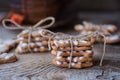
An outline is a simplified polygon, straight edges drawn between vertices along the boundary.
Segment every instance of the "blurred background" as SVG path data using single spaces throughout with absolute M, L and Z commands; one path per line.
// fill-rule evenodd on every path
M 81 10 L 84 11 L 88 10 L 86 11 L 90 11 L 93 10 L 91 11 L 98 10 L 96 11 L 100 10 L 104 11 L 102 10 L 107 11 L 105 10 L 110 11 L 119 11 L 120 9 L 120 0 L 73 0 L 75 1 L 72 0 L 72 2 L 70 6 L 70 8 L 76 10 L 77 11 Z M 21 0 L 0 0 L 0 11 L 9 11 L 10 10 L 9 6 L 10 8 L 10 4 L 8 4 L 14 2 L 14 1 L 19 3 Z M 66 0 L 64 1 L 68 1 L 68 4 L 70 0 Z M 28 1 L 30 0 L 25 0 Z
M 0 0 L 0 8 L 1 20 L 4 16 L 4 18 L 10 18 L 17 21 L 18 23 L 23 24 L 34 24 L 41 19 L 46 17 L 49 16 L 54 16 L 56 18 L 56 22 L 55 26 L 71 25 L 72 27 L 75 24 L 80 23 L 84 20 L 89 21 L 96 23 L 110 23 L 118 25 L 120 24 L 120 0 Z M 16 17 L 17 15 L 17 19 Z M 21 17 L 23 18 L 20 18 Z

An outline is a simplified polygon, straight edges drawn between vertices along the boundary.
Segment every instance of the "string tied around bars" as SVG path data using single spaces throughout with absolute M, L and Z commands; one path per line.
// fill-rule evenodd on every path
M 47 28 L 51 27 L 55 22 L 55 18 L 53 17 L 47 17 L 43 19 L 42 19 L 35 24 L 36 25 L 30 26 L 22 26 L 17 23 L 16 22 L 9 19 L 4 19 L 2 22 L 3 27 L 7 28 L 5 29 L 16 30 L 29 30 L 28 37 L 28 49 L 31 53 L 32 51 L 30 47 L 30 45 L 31 39 L 32 31 L 37 30 L 42 30 L 40 32 L 41 36 L 45 37 L 49 37 L 48 36 L 44 36 L 42 33 L 43 30 L 47 30 L 45 31 L 52 33 L 50 34 L 55 34 L 53 32 L 46 29 Z M 9 26 L 5 23 L 7 22 L 12 23 L 14 26 L 15 24 L 15 27 L 11 26 Z M 50 23 L 42 26 L 43 22 L 44 23 L 48 21 L 52 21 Z
M 103 53 L 101 58 L 100 61 L 99 65 L 102 66 L 102 63 L 104 58 L 106 45 L 106 41 L 105 36 L 98 31 L 94 32 L 92 32 L 87 34 L 81 35 L 77 36 L 79 35 L 75 36 L 69 35 L 63 33 L 59 33 L 58 31 L 58 33 L 54 33 L 53 37 L 52 35 L 51 38 L 49 38 L 48 44 L 50 49 L 51 49 L 50 45 L 51 47 L 50 43 L 52 39 L 62 40 L 60 39 L 66 40 L 67 39 L 70 43 L 70 49 L 71 47 L 70 54 L 70 59 L 68 68 L 71 68 L 71 64 L 72 60 L 71 62 L 72 58 L 73 52 L 73 40 L 74 40 L 78 39 L 76 40 L 81 39 L 88 39 L 93 38 L 99 35 L 101 35 L 104 39 Z M 58 36 L 60 35 L 61 35 L 59 38 Z M 56 36 L 57 36 L 58 37 L 57 39 Z

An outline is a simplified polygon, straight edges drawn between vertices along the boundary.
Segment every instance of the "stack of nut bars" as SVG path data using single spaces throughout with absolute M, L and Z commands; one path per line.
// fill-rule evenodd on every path
M 31 36 L 30 41 L 30 43 L 28 39 L 29 39 L 29 30 L 25 30 L 23 31 L 17 36 L 17 40 L 16 41 L 18 44 L 18 46 L 15 51 L 17 52 L 15 53 L 30 53 L 31 52 L 36 53 L 48 51 L 48 40 L 51 35 L 52 37 L 52 33 L 50 31 L 46 30 L 40 30 L 32 31 L 30 38 Z M 31 49 L 28 48 L 29 46 L 30 48 Z
M 110 24 L 96 24 L 89 22 L 83 21 L 83 24 L 78 24 L 74 26 L 75 30 L 80 32 L 81 36 L 83 34 L 87 34 L 87 33 L 99 31 L 99 33 L 103 34 L 106 38 L 106 43 L 110 44 L 119 43 L 120 43 L 120 35 L 118 33 L 119 30 L 118 30 L 117 26 Z M 102 36 L 98 37 L 101 39 L 98 39 L 94 38 L 94 42 L 104 42 L 104 38 Z
M 51 45 L 52 49 L 51 53 L 55 56 L 53 60 L 53 64 L 57 66 L 69 68 L 80 68 L 91 67 L 93 64 L 93 52 L 92 47 L 93 43 L 91 38 L 85 39 L 71 39 L 73 40 L 67 39 L 63 39 L 59 37 L 58 38 L 54 38 L 51 42 Z

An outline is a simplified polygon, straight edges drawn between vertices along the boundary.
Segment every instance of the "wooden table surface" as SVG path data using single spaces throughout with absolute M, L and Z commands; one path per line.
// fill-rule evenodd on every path
M 89 68 L 81 69 L 73 69 L 61 68 L 56 66 L 51 63 L 53 57 L 55 57 L 51 55 L 50 52 L 44 53 L 38 53 L 38 54 L 33 53 L 20 55 L 21 54 L 16 54 L 18 58 L 18 61 L 14 63 L 4 64 L 0 64 L 0 80 L 120 80 L 120 44 L 108 45 L 106 47 L 106 52 L 102 67 L 99 66 L 100 59 L 102 54 L 103 45 L 96 43 L 98 44 L 94 44 L 94 66 Z M 0 25 L 0 39 L 10 39 L 16 36 L 20 31 L 13 31 L 7 30 L 1 27 Z M 64 29 L 62 28 L 54 30 L 57 31 L 61 31 L 66 33 L 73 34 L 74 35 L 79 33 L 77 32 L 76 32 L 71 28 L 66 27 L 68 28 Z M 90 13 L 89 16 L 87 18 L 90 20 L 95 19 L 92 17 L 91 19 Z M 79 16 L 85 17 L 85 14 L 81 15 L 81 13 Z M 102 20 L 98 20 L 99 23 Z M 116 20 L 115 18 L 112 20 Z M 96 17 L 98 17 L 97 15 Z

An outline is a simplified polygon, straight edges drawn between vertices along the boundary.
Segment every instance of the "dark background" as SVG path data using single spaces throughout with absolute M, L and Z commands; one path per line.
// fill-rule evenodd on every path
M 68 10 L 77 11 L 120 11 L 120 0 L 72 0 L 72 1 L 69 5 Z M 10 10 L 9 5 L 9 4 L 11 0 L 0 0 L 0 11 L 9 11 Z M 69 3 L 69 0 L 68 1 Z
M 61 18 L 63 20 L 69 18 L 76 17 L 78 18 L 78 20 L 75 18 L 76 19 L 71 19 L 72 21 L 66 24 L 68 25 L 69 23 L 71 27 L 75 26 L 73 25 L 79 23 L 80 23 L 84 20 L 96 23 L 101 23 L 99 24 L 104 23 L 102 24 L 106 23 L 105 24 L 107 23 L 114 24 L 118 26 L 120 26 L 120 0 L 64 0 L 67 1 L 68 5 L 64 7 L 63 5 L 63 9 L 65 9 L 60 13 L 59 18 Z M 0 0 L 0 12 L 4 12 L 8 11 L 9 13 L 10 9 L 10 1 L 13 1 L 11 0 Z M 70 24 L 71 22 L 74 24 Z

